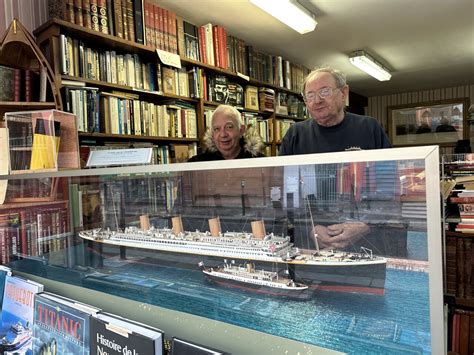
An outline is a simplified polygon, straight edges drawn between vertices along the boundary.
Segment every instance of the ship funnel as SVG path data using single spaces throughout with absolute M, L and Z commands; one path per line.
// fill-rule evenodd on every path
M 246 265 L 247 272 L 252 273 L 255 271 L 254 266 L 252 263 L 248 262 Z
M 260 221 L 251 221 L 252 233 L 256 239 L 264 239 L 266 233 L 265 232 L 265 228 L 263 220 L 258 220 Z
M 147 214 L 140 216 L 140 228 L 145 231 L 150 229 L 150 226 L 149 215 Z
M 177 216 L 172 218 L 172 229 L 174 234 L 176 234 L 183 233 L 184 231 L 182 223 L 181 216 Z
M 213 218 L 208 220 L 210 232 L 212 236 L 217 237 L 218 237 L 221 232 L 220 220 L 219 217 L 217 217 Z

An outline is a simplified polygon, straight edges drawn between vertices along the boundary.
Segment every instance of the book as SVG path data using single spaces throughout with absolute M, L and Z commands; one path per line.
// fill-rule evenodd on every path
M 138 43 L 143 44 L 145 43 L 144 30 L 144 21 L 143 6 L 143 2 L 140 0 L 134 0 L 133 3 L 134 18 L 135 32 L 135 38 L 134 40 Z
M 94 315 L 90 321 L 91 347 L 90 351 L 91 355 L 115 354 L 146 355 L 159 355 L 163 354 L 163 332 L 156 328 L 112 314 L 102 312 Z
M 452 196 L 454 197 L 450 197 L 449 199 L 451 203 L 468 204 L 474 204 L 474 196 L 470 196 L 460 197 Z
M 8 67 L 0 65 L 0 101 L 14 101 L 14 93 L 15 69 Z
M 214 101 L 220 103 L 227 103 L 229 98 L 228 84 L 227 77 L 223 75 L 215 75 L 212 81 L 210 89 L 211 96 L 210 97 L 211 101 Z
M 1 325 L 0 332 L 1 338 L 0 342 L 4 351 L 3 354 L 8 354 L 31 353 L 32 349 L 32 327 L 34 315 L 34 299 L 35 295 L 43 290 L 43 285 L 32 281 L 15 276 L 7 275 L 5 281 L 3 303 L 1 311 Z
M 11 269 L 3 265 L 0 265 L 0 313 L 3 306 L 3 301 L 5 286 L 7 276 L 11 276 Z
M 90 354 L 90 317 L 100 311 L 100 309 L 65 297 L 50 293 L 45 292 L 36 295 L 34 303 L 33 353 L 38 354 L 44 354 L 54 348 L 56 354 L 81 354 L 85 355 Z
M 248 85 L 245 89 L 245 108 L 248 109 L 259 110 L 258 89 L 257 87 Z
M 163 82 L 162 84 L 163 88 L 162 88 L 164 93 L 175 94 L 176 94 L 176 85 L 175 70 L 171 68 L 163 66 L 162 69 L 162 78 Z

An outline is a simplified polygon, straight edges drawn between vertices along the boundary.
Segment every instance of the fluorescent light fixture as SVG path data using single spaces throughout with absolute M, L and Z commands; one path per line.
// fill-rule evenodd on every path
M 386 81 L 391 79 L 391 75 L 388 69 L 378 62 L 364 51 L 360 50 L 355 52 L 350 55 L 350 62 L 357 67 L 375 78 L 380 81 Z
M 301 34 L 305 34 L 314 30 L 317 24 L 313 14 L 307 10 L 295 0 L 249 0 L 249 1 L 274 17 L 285 24 Z

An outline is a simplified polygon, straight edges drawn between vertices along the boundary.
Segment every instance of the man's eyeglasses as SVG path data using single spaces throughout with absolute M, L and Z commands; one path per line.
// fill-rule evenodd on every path
M 334 90 L 341 89 L 340 87 L 335 88 L 329 87 L 325 87 L 316 92 L 311 92 L 302 95 L 305 102 L 312 102 L 316 100 L 316 99 L 318 95 L 321 99 L 325 99 L 328 98 L 333 94 Z

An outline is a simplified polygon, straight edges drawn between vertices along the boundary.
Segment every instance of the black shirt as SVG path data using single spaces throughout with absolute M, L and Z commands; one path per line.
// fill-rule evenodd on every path
M 343 151 L 353 148 L 366 150 L 367 149 L 373 149 L 390 148 L 391 144 L 388 138 L 379 123 L 372 117 L 346 113 L 344 119 L 340 124 L 329 127 L 319 126 L 314 119 L 310 119 L 293 124 L 289 129 L 283 139 L 280 149 L 280 155 L 288 155 L 332 152 Z

